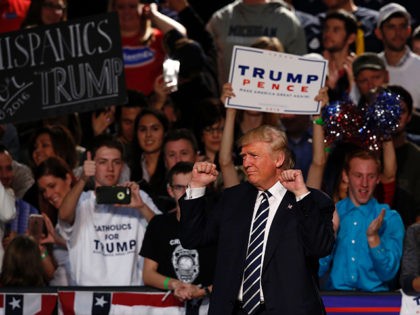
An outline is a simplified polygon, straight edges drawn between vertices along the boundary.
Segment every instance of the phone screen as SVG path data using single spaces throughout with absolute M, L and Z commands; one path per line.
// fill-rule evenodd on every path
M 38 242 L 42 237 L 44 232 L 44 219 L 42 215 L 35 215 L 33 214 L 29 216 L 28 227 L 29 234 L 35 238 Z

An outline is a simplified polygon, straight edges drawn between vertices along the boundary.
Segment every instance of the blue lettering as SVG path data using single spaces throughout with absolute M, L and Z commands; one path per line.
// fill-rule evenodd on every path
M 318 80 L 318 76 L 316 75 L 308 75 L 306 83 L 309 84 L 313 81 L 317 81 Z
M 253 75 L 253 77 L 257 77 L 258 76 L 259 78 L 264 79 L 264 77 L 263 77 L 265 72 L 264 69 L 260 68 L 254 68 Z
M 277 72 L 277 77 L 274 77 L 274 71 L 272 70 L 270 70 L 270 72 L 269 76 L 270 80 L 275 81 L 280 81 L 282 76 L 282 72 L 277 71 L 279 72 Z
M 249 66 L 239 65 L 238 66 L 240 69 L 241 70 L 240 75 L 245 75 L 246 70 L 250 69 L 249 68 Z
M 252 71 L 252 77 L 259 79 L 266 80 L 266 79 L 271 81 L 278 82 L 282 81 L 283 77 L 283 72 L 274 70 L 267 70 L 263 68 L 256 67 L 250 68 L 250 66 L 242 65 L 237 65 L 241 76 L 249 75 L 249 71 Z M 300 73 L 293 73 L 289 72 L 285 74 L 286 82 L 290 83 L 294 83 L 301 84 L 306 80 L 306 84 L 311 84 L 311 83 L 319 80 L 319 76 L 314 74 L 305 75 L 305 78 L 303 78 L 304 75 Z M 268 77 L 266 76 L 268 71 Z
M 302 74 L 296 74 L 296 76 L 293 76 L 293 73 L 288 73 L 287 76 L 287 82 L 300 83 L 302 82 Z
M 98 240 L 94 240 L 94 251 L 96 252 L 100 252 L 106 255 L 110 254 L 127 252 L 128 253 L 137 251 L 136 247 L 137 243 L 136 240 L 132 240 L 119 242 L 118 241 L 112 242 L 102 242 Z
M 118 242 L 116 244 L 117 252 L 127 251 L 127 244 L 126 242 L 122 243 Z
M 106 243 L 106 250 L 108 253 L 112 253 L 114 250 L 114 243 Z

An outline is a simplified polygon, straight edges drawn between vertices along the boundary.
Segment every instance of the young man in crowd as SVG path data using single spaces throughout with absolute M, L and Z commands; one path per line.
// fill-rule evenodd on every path
M 65 198 L 59 210 L 59 225 L 67 242 L 70 260 L 70 267 L 75 285 L 106 286 L 119 286 L 140 285 L 142 281 L 142 260 L 138 254 L 140 250 L 147 223 L 156 213 L 160 213 L 148 195 L 140 189 L 136 183 L 130 181 L 124 185 L 129 190 L 131 197 L 129 204 L 122 205 L 114 204 L 98 204 L 96 192 L 92 190 L 83 192 L 85 185 L 90 177 L 94 178 L 95 188 L 106 186 L 115 186 L 118 182 L 124 162 L 122 158 L 123 149 L 121 143 L 107 135 L 96 137 L 92 149 L 83 165 L 83 173 L 79 180 Z
M 355 43 L 357 31 L 357 22 L 353 14 L 341 9 L 328 12 L 323 23 L 322 36 L 322 40 L 324 51 L 324 56 L 328 61 L 328 76 L 327 85 L 329 89 L 330 102 L 341 98 L 350 92 L 351 84 L 353 79 L 351 69 L 352 63 L 355 56 L 350 47 Z
M 357 150 L 347 156 L 343 173 L 343 179 L 348 185 L 348 197 L 340 201 L 336 205 L 339 220 L 335 222 L 338 229 L 335 246 L 332 254 L 320 259 L 320 265 L 319 276 L 329 275 L 321 287 L 326 290 L 361 291 L 375 292 L 384 291 L 389 291 L 392 287 L 391 283 L 394 279 L 399 269 L 402 252 L 404 233 L 404 226 L 400 215 L 386 204 L 381 204 L 372 196 L 379 181 L 379 176 L 381 168 L 381 164 L 374 152 Z
M 189 162 L 178 162 L 168 171 L 168 194 L 176 200 L 176 206 L 174 210 L 166 214 L 154 217 L 148 226 L 145 236 L 140 254 L 144 257 L 143 277 L 145 285 L 153 286 L 160 289 L 173 290 L 176 297 L 181 301 L 188 300 L 188 307 L 193 307 L 193 305 L 201 304 L 203 298 L 210 294 L 213 276 L 215 260 L 216 255 L 214 246 L 200 249 L 187 249 L 183 248 L 179 240 L 180 216 L 180 211 L 178 200 L 184 194 L 191 177 L 193 163 Z
M 378 55 L 384 60 L 389 76 L 389 83 L 404 86 L 410 93 L 413 98 L 413 105 L 415 110 L 420 110 L 420 90 L 418 87 L 418 80 L 416 79 L 420 70 L 420 57 L 411 51 L 407 43 L 411 35 L 411 20 L 410 15 L 404 7 L 396 3 L 390 3 L 380 8 L 376 32 L 377 37 L 383 42 L 384 50 Z
M 328 11 L 331 10 L 337 10 L 341 9 L 346 11 L 354 15 L 356 19 L 358 24 L 356 41 L 355 42 L 355 51 L 357 55 L 370 51 L 373 52 L 379 52 L 382 48 L 381 42 L 375 37 L 375 29 L 378 16 L 378 11 L 361 6 L 356 4 L 354 0 L 322 0 L 326 6 Z M 320 16 L 321 21 L 325 18 L 325 13 L 321 13 Z

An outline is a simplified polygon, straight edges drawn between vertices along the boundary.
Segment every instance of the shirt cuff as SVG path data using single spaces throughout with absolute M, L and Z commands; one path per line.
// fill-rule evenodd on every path
M 370 252 L 372 256 L 373 259 L 377 261 L 383 260 L 386 255 L 386 249 L 382 242 L 377 246 L 372 248 L 370 248 Z
M 299 202 L 300 201 L 308 195 L 310 194 L 310 191 L 308 191 L 308 192 L 298 197 L 296 197 L 296 201 Z
M 205 195 L 205 187 L 192 188 L 188 186 L 186 190 L 186 195 L 185 199 L 187 200 L 192 199 L 196 199 L 201 197 Z

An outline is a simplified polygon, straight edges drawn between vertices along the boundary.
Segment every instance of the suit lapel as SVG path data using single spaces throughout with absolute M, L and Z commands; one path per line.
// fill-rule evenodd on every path
M 278 241 L 284 231 L 286 226 L 290 220 L 290 216 L 294 216 L 293 211 L 296 207 L 296 200 L 294 194 L 288 191 L 287 191 L 280 204 L 278 208 L 270 228 L 266 247 L 265 252 L 263 266 L 263 273 L 272 257 L 279 242 Z

